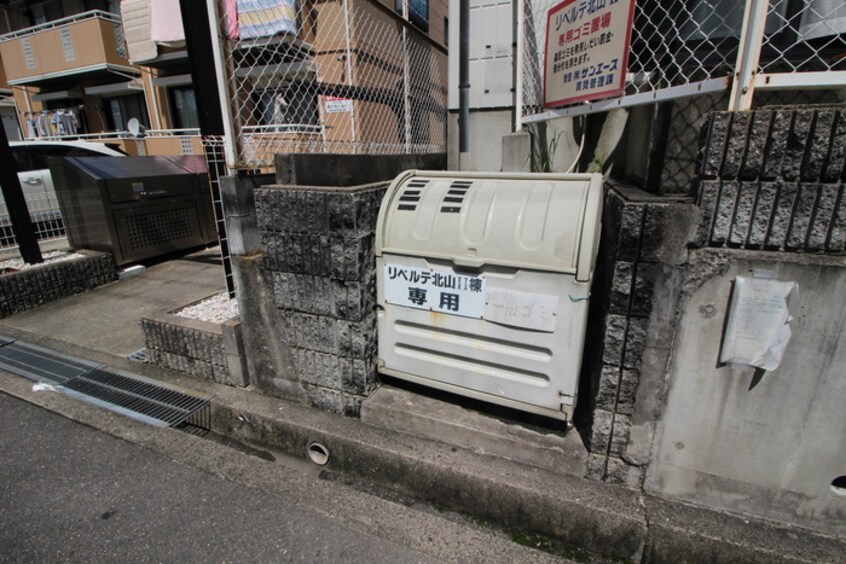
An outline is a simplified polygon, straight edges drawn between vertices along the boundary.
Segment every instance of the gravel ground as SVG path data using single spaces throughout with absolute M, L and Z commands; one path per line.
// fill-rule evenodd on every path
M 174 312 L 177 316 L 198 320 L 214 323 L 222 323 L 238 315 L 239 311 L 237 301 L 228 297 L 228 293 L 225 291 L 210 297 L 202 301 L 191 305 Z
M 66 251 L 52 251 L 42 255 L 43 262 L 38 264 L 27 264 L 20 258 L 14 258 L 0 261 L 0 270 L 10 268 L 18 271 L 27 270 L 45 264 L 58 262 L 80 258 L 84 258 L 84 255 Z

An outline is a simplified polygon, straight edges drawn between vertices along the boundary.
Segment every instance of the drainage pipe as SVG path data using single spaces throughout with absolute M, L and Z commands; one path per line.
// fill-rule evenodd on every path
M 327 465 L 330 459 L 330 454 L 328 448 L 320 442 L 310 442 L 307 447 L 307 455 L 310 460 L 317 465 L 322 466 Z
M 469 91 L 470 87 L 469 78 L 469 0 L 460 0 L 459 5 L 459 124 L 459 153 L 467 153 L 469 149 Z

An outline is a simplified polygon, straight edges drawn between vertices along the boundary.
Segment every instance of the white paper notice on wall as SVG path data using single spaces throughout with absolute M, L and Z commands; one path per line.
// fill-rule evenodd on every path
M 798 302 L 798 283 L 790 281 L 780 281 L 767 278 L 738 276 L 735 280 L 730 308 L 720 358 L 721 362 L 736 365 L 746 365 L 767 370 L 775 370 L 780 364 L 786 347 L 791 337 L 790 323 L 793 319 L 792 313 Z
M 558 296 L 523 292 L 491 287 L 487 288 L 484 318 L 489 321 L 506 325 L 546 332 L 554 332 L 556 324 L 556 312 L 558 305 Z

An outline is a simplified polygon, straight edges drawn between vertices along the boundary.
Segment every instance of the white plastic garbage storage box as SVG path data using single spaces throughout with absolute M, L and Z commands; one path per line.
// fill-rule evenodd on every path
M 529 412 L 571 421 L 576 402 L 591 284 L 601 226 L 602 176 L 597 174 L 510 174 L 407 171 L 394 180 L 380 207 L 376 237 L 379 371 L 405 380 Z

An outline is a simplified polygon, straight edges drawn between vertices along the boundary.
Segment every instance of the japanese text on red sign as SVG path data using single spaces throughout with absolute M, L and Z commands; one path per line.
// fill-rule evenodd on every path
M 547 34 L 545 77 L 545 104 L 553 105 L 619 94 L 622 90 L 626 57 L 628 49 L 627 41 L 634 0 L 566 0 L 550 11 Z

